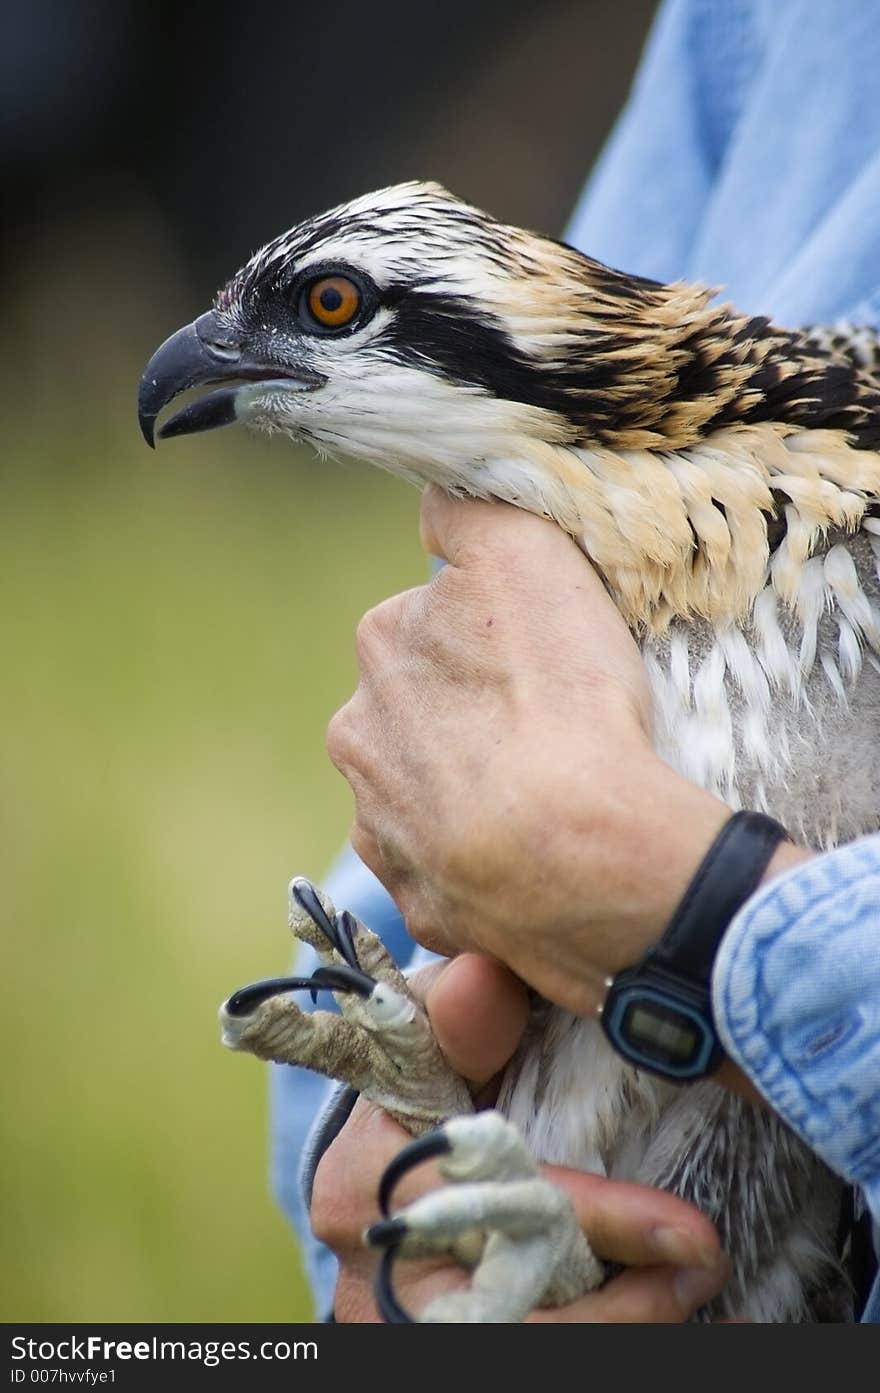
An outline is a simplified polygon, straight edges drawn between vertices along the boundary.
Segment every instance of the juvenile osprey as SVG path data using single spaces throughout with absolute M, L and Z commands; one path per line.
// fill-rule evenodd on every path
M 222 384 L 178 411 L 157 433 L 165 438 L 240 421 L 309 442 L 322 454 L 346 453 L 461 495 L 500 499 L 553 519 L 584 548 L 640 641 L 654 695 L 657 749 L 680 772 L 737 806 L 766 810 L 806 843 L 823 847 L 880 827 L 880 351 L 873 331 L 788 330 L 713 302 L 713 291 L 686 283 L 662 284 L 613 270 L 557 242 L 498 222 L 431 183 L 409 183 L 365 196 L 301 224 L 263 247 L 225 286 L 212 309 L 163 344 L 144 371 L 139 402 L 141 427 L 150 445 L 160 410 L 186 388 Z M 708 1083 L 680 1089 L 633 1070 L 612 1052 L 597 1024 L 543 1003 L 502 1087 L 498 1110 L 516 1124 L 533 1157 L 661 1186 L 695 1202 L 717 1225 L 734 1271 L 726 1291 L 706 1314 L 770 1321 L 850 1318 L 851 1296 L 836 1258 L 841 1186 L 776 1117 Z M 326 957 L 322 981 L 338 991 L 344 1015 L 304 1014 L 275 985 L 226 1003 L 226 1041 L 268 1057 L 303 1063 L 356 1084 L 418 1132 L 471 1107 L 466 1091 L 447 1071 L 404 984 L 371 935 L 294 881 L 291 925 Z M 541 1180 L 520 1139 L 494 1115 L 453 1121 L 444 1133 L 449 1178 L 485 1181 L 468 1214 L 470 1226 L 492 1232 L 472 1291 L 433 1303 L 427 1319 L 519 1319 L 539 1300 L 560 1300 L 598 1280 L 598 1266 Z M 461 1186 L 438 1195 L 428 1220 L 417 1207 L 372 1238 L 413 1251 L 454 1249 L 462 1229 Z M 515 1255 L 526 1206 L 549 1239 L 536 1268 Z M 535 1187 L 512 1212 L 496 1182 L 501 1175 Z

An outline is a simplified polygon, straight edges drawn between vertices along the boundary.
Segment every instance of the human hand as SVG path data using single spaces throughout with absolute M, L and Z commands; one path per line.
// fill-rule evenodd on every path
M 544 1322 L 683 1322 L 722 1289 L 728 1271 L 712 1224 L 692 1206 L 664 1192 L 549 1165 L 543 1171 L 567 1192 L 597 1255 L 628 1268 L 599 1289 L 562 1308 L 534 1312 L 530 1320 Z M 338 1322 L 374 1322 L 379 1319 L 372 1293 L 378 1255 L 362 1246 L 363 1230 L 378 1218 L 377 1197 L 380 1178 L 389 1161 L 412 1138 L 379 1109 L 360 1098 L 349 1119 L 317 1167 L 310 1214 L 316 1236 L 335 1250 L 341 1265 L 334 1310 Z M 495 962 L 468 954 L 441 968 L 432 967 L 410 983 L 420 985 L 435 1033 L 452 1066 L 483 1090 L 482 1101 L 491 1102 L 493 1080 L 515 1049 L 529 1014 L 524 985 Z M 416 1314 L 431 1298 L 468 1282 L 468 1273 L 448 1259 L 427 1262 L 401 1261 L 395 1265 L 395 1292 L 405 1308 Z M 405 1177 L 395 1191 L 395 1207 L 402 1207 L 439 1182 L 436 1171 L 426 1165 Z
M 597 575 L 578 547 L 553 524 L 503 504 L 455 500 L 429 488 L 422 509 L 423 544 L 448 563 L 429 584 L 389 600 L 364 616 L 358 635 L 361 682 L 352 699 L 332 720 L 328 736 L 329 755 L 351 784 L 357 802 L 352 844 L 393 895 L 416 939 L 446 954 L 470 948 L 500 958 L 546 997 L 576 1012 L 589 1013 L 603 1000 L 605 977 L 636 960 L 658 939 L 707 848 L 730 814 L 723 803 L 677 776 L 651 749 L 648 683 L 636 645 Z

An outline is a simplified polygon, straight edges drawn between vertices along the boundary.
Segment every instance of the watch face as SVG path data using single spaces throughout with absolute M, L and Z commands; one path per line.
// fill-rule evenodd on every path
M 686 1063 L 694 1058 L 702 1041 L 702 1032 L 696 1030 L 692 1020 L 676 1010 L 663 1007 L 655 1003 L 648 1004 L 636 1001 L 627 1008 L 624 1019 L 624 1028 L 631 1042 L 661 1061 L 673 1063 Z
M 721 1055 L 705 993 L 692 992 L 679 983 L 670 983 L 655 973 L 651 981 L 645 981 L 646 973 L 621 974 L 606 1001 L 602 1016 L 602 1027 L 614 1047 L 635 1066 L 681 1082 L 703 1077 L 719 1062 Z

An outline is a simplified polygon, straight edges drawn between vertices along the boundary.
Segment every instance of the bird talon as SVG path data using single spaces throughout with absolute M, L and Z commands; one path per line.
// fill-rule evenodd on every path
M 375 1248 L 386 1248 L 398 1245 L 406 1235 L 408 1231 L 408 1226 L 405 1220 L 401 1218 L 384 1219 L 373 1224 L 364 1232 L 364 1241 L 367 1246 Z
M 417 1322 L 399 1302 L 393 1290 L 392 1275 L 393 1266 L 398 1250 L 396 1244 L 391 1244 L 384 1249 L 376 1276 L 374 1292 L 378 1311 L 385 1323 L 394 1324 L 413 1324 Z
M 314 978 L 286 977 L 266 979 L 250 984 L 234 992 L 223 1004 L 222 1009 L 227 1015 L 238 1018 L 252 1014 L 263 1002 L 276 996 L 299 990 L 311 990 L 314 999 Z
M 392 1160 L 386 1168 L 381 1178 L 378 1197 L 380 1209 L 385 1219 L 388 1219 L 391 1195 L 399 1180 L 413 1168 L 424 1161 L 449 1154 L 452 1149 L 451 1143 L 443 1128 L 438 1128 L 416 1139 L 401 1150 Z
M 347 911 L 331 915 L 327 913 L 312 883 L 304 877 L 296 877 L 290 882 L 289 896 L 309 917 L 348 966 L 356 970 L 361 970 L 354 944 L 355 922 L 352 915 Z
M 334 992 L 351 992 L 366 1000 L 371 996 L 377 984 L 373 978 L 359 970 L 345 965 L 334 965 L 318 967 L 311 977 L 290 977 L 266 979 L 246 986 L 233 993 L 224 1004 L 222 1009 L 231 1017 L 243 1017 L 251 1014 L 265 1001 L 277 996 L 300 990 L 308 990 L 314 1004 L 319 989 L 330 990 Z
M 318 986 L 337 992 L 351 992 L 365 1000 L 370 998 L 378 984 L 376 979 L 359 969 L 345 964 L 319 966 L 312 975 L 310 981 Z

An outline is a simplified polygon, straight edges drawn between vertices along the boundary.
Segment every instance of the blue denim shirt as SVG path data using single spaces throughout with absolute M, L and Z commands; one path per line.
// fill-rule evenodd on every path
M 687 277 L 716 286 L 743 310 L 770 315 L 787 326 L 847 320 L 880 325 L 880 27 L 875 0 L 666 0 L 659 12 L 628 101 L 572 217 L 566 239 L 591 255 L 632 272 L 665 280 Z M 716 1004 L 727 1049 L 781 1113 L 838 1172 L 861 1183 L 876 1217 L 880 1212 L 877 1176 L 880 1130 L 876 1084 L 880 1083 L 880 995 L 875 971 L 872 1002 L 863 970 L 849 978 L 838 954 L 845 920 L 848 959 L 879 962 L 880 912 L 870 912 L 870 891 L 855 895 L 851 856 L 873 857 L 873 877 L 880 877 L 880 848 L 873 842 L 822 859 L 825 876 L 839 877 L 839 895 L 818 890 L 819 871 L 798 872 L 740 916 L 725 942 Z M 324 1081 L 302 1070 L 275 1068 L 273 1072 L 273 1178 L 277 1196 L 301 1237 L 319 1313 L 330 1312 L 336 1276 L 335 1258 L 311 1237 L 298 1179 L 308 1131 L 328 1095 Z M 326 883 L 332 898 L 382 934 L 402 965 L 414 949 L 392 903 L 373 876 L 348 851 Z M 752 933 L 783 895 L 802 894 L 806 920 L 793 913 L 785 933 Z M 840 998 L 839 988 L 864 983 L 866 995 L 857 1001 Z M 880 1321 L 880 1291 L 875 1287 L 870 1310 Z M 810 952 L 797 947 L 801 931 L 809 933 Z M 804 995 L 775 987 L 790 987 L 796 977 Z M 312 970 L 304 955 L 299 970 Z
M 723 1046 L 779 1114 L 834 1171 L 858 1187 L 880 1231 L 880 833 L 810 860 L 757 892 L 736 917 L 723 937 L 713 973 L 713 1006 Z M 862 1319 L 880 1322 L 880 1278 L 876 1279 Z

